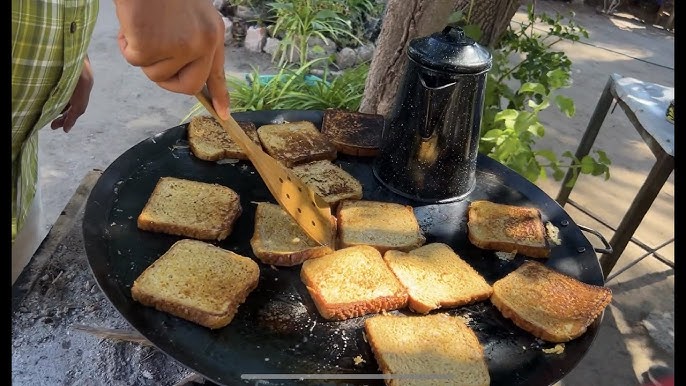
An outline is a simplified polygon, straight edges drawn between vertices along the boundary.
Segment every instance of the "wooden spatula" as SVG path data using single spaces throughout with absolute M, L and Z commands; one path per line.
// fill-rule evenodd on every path
M 230 115 L 228 120 L 223 120 L 219 117 L 214 109 L 206 89 L 195 95 L 195 96 L 212 116 L 221 124 L 232 140 L 241 147 L 258 172 L 275 199 L 294 219 L 307 235 L 320 244 L 333 247 L 333 242 L 336 229 L 336 219 L 332 216 L 330 206 L 324 200 L 308 187 L 292 172 L 266 153 L 250 139 Z

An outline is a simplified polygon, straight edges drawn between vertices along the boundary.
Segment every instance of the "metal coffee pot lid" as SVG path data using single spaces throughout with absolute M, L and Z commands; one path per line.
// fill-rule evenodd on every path
M 465 35 L 463 30 L 459 27 L 447 26 L 444 30 L 425 37 L 417 38 L 410 42 L 408 50 L 408 56 L 417 63 L 436 71 L 463 74 L 475 74 L 490 70 L 492 63 L 492 57 L 490 52 L 484 47 Z

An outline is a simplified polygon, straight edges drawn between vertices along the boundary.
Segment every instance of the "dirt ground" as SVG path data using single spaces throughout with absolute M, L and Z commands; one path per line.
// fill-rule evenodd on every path
M 117 24 L 112 2 L 101 2 L 100 14 L 89 53 L 95 73 L 95 85 L 88 110 L 69 134 L 47 128 L 40 133 L 40 165 L 44 204 L 48 221 L 54 222 L 85 174 L 92 169 L 104 169 L 122 153 L 137 143 L 157 133 L 179 124 L 195 102 L 191 97 L 169 93 L 149 82 L 139 69 L 129 66 L 120 55 L 116 43 Z M 542 117 L 548 133 L 538 146 L 558 151 L 575 150 L 606 81 L 612 72 L 667 86 L 674 86 L 674 34 L 638 21 L 630 15 L 619 14 L 611 17 L 597 13 L 593 8 L 575 3 L 538 1 L 539 9 L 548 11 L 575 12 L 577 21 L 589 30 L 590 37 L 578 43 L 561 42 L 557 47 L 567 53 L 573 63 L 573 86 L 563 92 L 576 102 L 576 115 L 570 119 L 550 108 Z M 608 283 L 614 294 L 613 302 L 606 311 L 599 335 L 586 357 L 559 385 L 635 385 L 643 382 L 643 373 L 653 364 L 674 365 L 673 346 L 674 270 L 652 258 L 648 258 Z M 593 148 L 605 150 L 612 161 L 611 178 L 608 182 L 595 177 L 581 177 L 570 197 L 616 228 L 656 159 L 619 108 L 608 116 Z M 674 182 L 672 174 L 634 236 L 650 246 L 656 246 L 674 236 Z M 226 69 L 231 73 L 240 75 L 251 70 L 251 66 L 270 68 L 269 55 L 250 53 L 238 48 L 229 48 L 226 53 Z M 609 240 L 613 231 L 568 204 L 566 209 L 577 223 L 597 229 Z M 620 269 L 645 251 L 631 242 L 615 269 Z M 551 196 L 555 198 L 560 184 L 550 179 L 538 185 Z M 673 262 L 673 243 L 658 252 Z M 520 11 L 514 20 L 521 20 L 525 15 Z

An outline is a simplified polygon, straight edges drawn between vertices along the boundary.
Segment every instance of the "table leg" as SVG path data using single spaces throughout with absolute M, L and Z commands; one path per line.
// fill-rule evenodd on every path
M 600 255 L 600 263 L 604 277 L 607 277 L 624 251 L 628 243 L 665 183 L 674 168 L 674 158 L 664 152 L 658 156 L 657 160 L 639 191 L 614 234 L 610 242 L 613 249 L 612 253 Z
M 588 154 L 596 138 L 613 100 L 613 96 L 611 90 L 613 80 L 611 76 L 607 82 L 589 122 L 582 138 L 576 152 L 575 156 L 580 159 Z M 556 199 L 559 205 L 564 206 L 567 202 L 574 184 L 567 186 L 573 175 L 572 169 L 568 169 L 561 186 L 560 190 Z

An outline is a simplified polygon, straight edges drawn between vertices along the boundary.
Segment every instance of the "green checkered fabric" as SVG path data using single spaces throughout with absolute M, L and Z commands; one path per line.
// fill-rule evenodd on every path
M 47 125 L 59 115 L 68 102 L 77 83 L 98 13 L 98 0 L 12 0 L 12 178 L 12 241 L 20 229 L 27 215 L 36 190 L 37 172 L 38 130 Z

